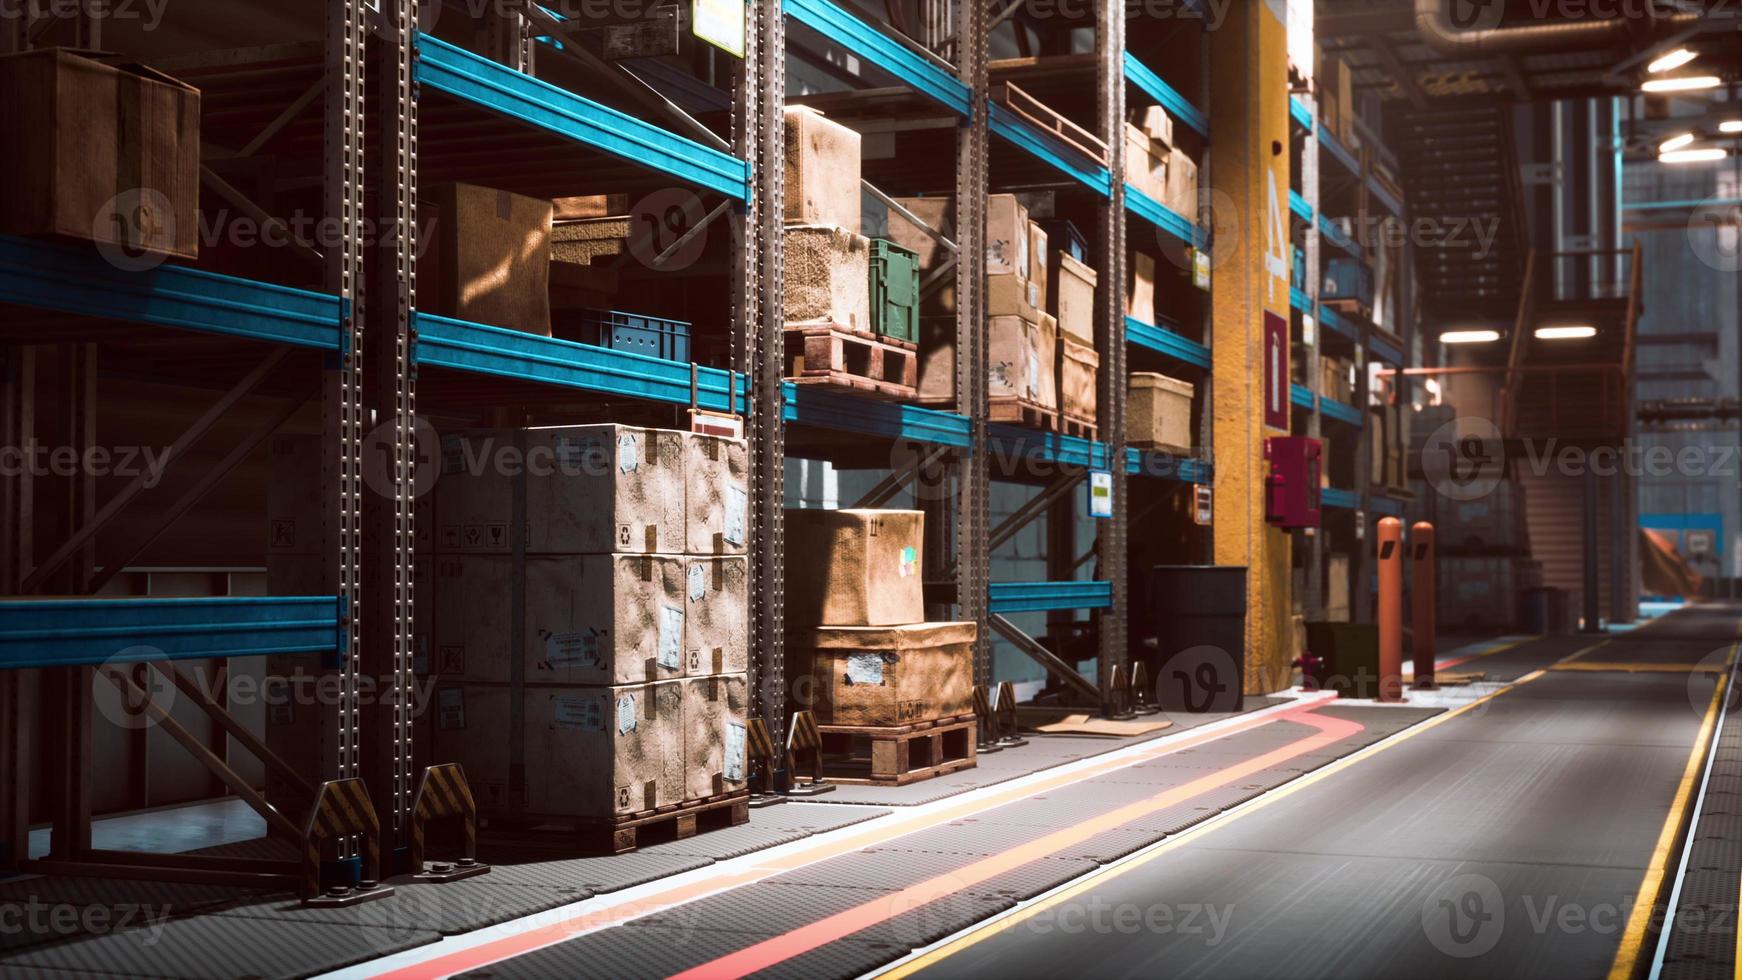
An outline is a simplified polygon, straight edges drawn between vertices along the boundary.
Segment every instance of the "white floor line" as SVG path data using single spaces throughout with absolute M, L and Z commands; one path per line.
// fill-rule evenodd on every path
M 932 828 L 931 815 L 984 802 L 987 809 L 1014 801 L 1001 799 L 1007 794 L 1050 779 L 1116 763 L 1134 764 L 1140 758 L 1149 758 L 1170 742 L 1219 735 L 1257 720 L 1298 708 L 1301 704 L 1338 701 L 1333 695 L 1284 691 L 1272 696 L 1287 699 L 1278 704 L 1169 734 L 920 805 L 894 808 L 890 815 L 822 833 L 687 872 L 454 936 L 446 936 L 437 942 L 322 975 L 323 980 L 351 980 L 412 966 L 522 933 L 554 926 L 575 925 L 552 945 L 648 914 L 655 909 L 636 909 L 634 915 L 617 920 L 609 913 L 667 891 L 755 870 L 763 864 L 852 837 L 872 827 L 907 826 L 898 837 Z M 781 806 L 836 806 L 844 804 L 789 802 Z M 792 869 L 770 869 L 765 877 Z M 813 864 L 838 855 L 822 854 Z

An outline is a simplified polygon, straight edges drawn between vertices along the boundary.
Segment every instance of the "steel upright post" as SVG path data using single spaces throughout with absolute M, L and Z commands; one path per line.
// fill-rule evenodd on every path
M 990 472 L 988 456 L 988 324 L 985 312 L 985 265 L 988 180 L 988 34 L 986 5 L 970 0 L 958 2 L 960 48 L 959 77 L 971 92 L 971 118 L 958 129 L 957 218 L 959 256 L 956 355 L 957 410 L 971 420 L 971 444 L 961 465 L 956 514 L 957 598 L 960 619 L 977 623 L 974 682 L 990 686 L 994 682 L 989 629 L 989 492 Z
M 1113 693 L 1108 683 L 1128 657 L 1129 552 L 1130 506 L 1125 460 L 1126 345 L 1123 295 L 1126 257 L 1125 188 L 1125 84 L 1123 62 L 1125 47 L 1125 5 L 1117 0 L 1101 0 L 1097 30 L 1097 108 L 1112 175 L 1111 190 L 1100 217 L 1100 288 L 1097 295 L 1098 320 L 1095 338 L 1101 355 L 1097 415 L 1101 441 L 1106 444 L 1113 496 L 1113 516 L 1099 528 L 1099 559 L 1102 576 L 1111 582 L 1111 606 L 1098 614 L 1100 623 L 1098 675 L 1104 713 L 1113 714 Z
M 746 253 L 755 257 L 746 269 L 745 335 L 756 339 L 743 351 L 752 395 L 749 435 L 751 440 L 754 562 L 753 702 L 775 745 L 785 745 L 787 697 L 785 669 L 784 490 L 785 441 L 782 312 L 784 308 L 783 281 L 785 46 L 785 14 L 780 4 L 754 4 L 752 29 L 747 32 L 746 84 L 739 98 L 755 100 L 739 109 L 755 122 L 747 129 L 745 148 L 753 151 L 755 184 L 746 224 Z

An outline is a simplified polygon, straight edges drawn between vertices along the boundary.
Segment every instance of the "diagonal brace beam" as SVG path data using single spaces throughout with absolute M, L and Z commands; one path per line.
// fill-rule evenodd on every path
M 31 594 L 139 496 L 155 478 L 147 472 L 138 474 L 97 512 L 90 522 L 73 534 L 26 579 L 20 590 L 21 594 Z M 243 398 L 252 392 L 289 354 L 288 348 L 280 348 L 269 355 L 226 393 L 180 435 L 162 458 L 167 462 L 173 462 L 200 439 Z
M 1068 664 L 1001 615 L 994 613 L 989 615 L 989 624 L 1023 653 L 1031 658 L 1097 704 L 1102 701 L 1102 693 L 1099 688 Z

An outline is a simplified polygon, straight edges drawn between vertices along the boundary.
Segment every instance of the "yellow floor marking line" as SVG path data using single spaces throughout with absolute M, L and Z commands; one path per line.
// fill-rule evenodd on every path
M 1629 980 L 1634 976 L 1656 906 L 1661 896 L 1669 855 L 1681 833 L 1687 809 L 1692 800 L 1729 678 L 1728 673 L 1719 677 L 1670 809 L 1666 817 L 1623 933 L 1620 945 L 1608 974 L 1609 980 Z M 1733 644 L 1725 667 L 1733 666 L 1737 653 L 1737 644 Z
M 1572 654 L 1555 664 L 1557 668 L 1579 660 L 1590 653 L 1611 643 L 1613 638 L 1606 638 L 1590 646 L 1584 648 Z
M 1334 775 L 1371 756 L 1448 722 L 1508 692 L 1546 675 L 1546 671 L 1539 669 L 1523 676 L 1509 685 L 1407 729 L 1391 737 L 1268 792 L 1218 819 L 1201 824 L 1161 843 L 1125 863 L 1107 866 L 1090 874 L 1071 887 L 1002 918 L 990 921 L 947 944 L 878 975 L 879 980 L 899 980 L 932 966 L 1044 911 L 1125 874 L 1215 831 L 1250 813 L 1260 810 Z

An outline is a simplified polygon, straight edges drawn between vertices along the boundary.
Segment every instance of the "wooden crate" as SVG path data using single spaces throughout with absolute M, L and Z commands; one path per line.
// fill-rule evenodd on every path
M 977 766 L 977 722 L 972 713 L 898 728 L 871 728 L 851 726 L 817 726 L 822 739 L 824 777 L 840 783 L 900 786 Z
M 918 390 L 917 344 L 850 330 L 835 324 L 802 324 L 788 326 L 785 331 L 785 377 L 795 383 L 846 388 L 896 400 L 912 400 Z
M 912 726 L 972 712 L 972 663 L 976 629 L 974 623 L 918 623 L 891 627 L 827 627 L 789 634 L 789 675 L 796 680 L 792 691 L 795 709 L 809 709 L 822 725 L 882 728 Z
M 924 514 L 920 511 L 844 508 L 831 510 L 787 509 L 786 528 L 788 540 L 803 546 L 788 548 L 786 613 L 789 630 L 816 627 L 897 627 L 924 619 L 922 573 L 923 566 Z

